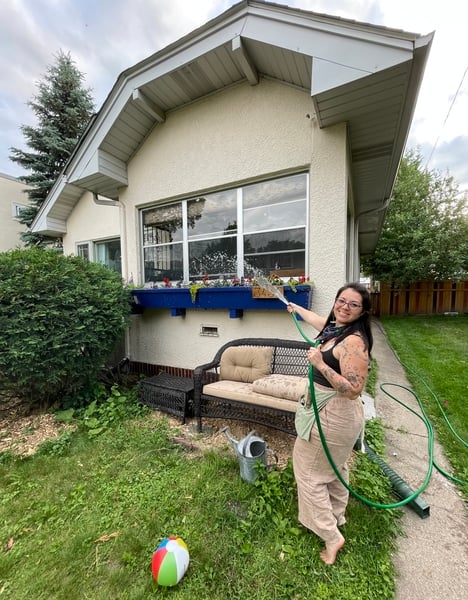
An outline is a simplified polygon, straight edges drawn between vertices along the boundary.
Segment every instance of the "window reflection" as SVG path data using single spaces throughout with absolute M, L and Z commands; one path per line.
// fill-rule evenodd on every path
M 229 235 L 237 232 L 237 211 L 236 190 L 229 190 L 222 192 L 208 195 L 204 197 L 197 198 L 188 202 L 188 233 L 189 239 L 203 238 L 208 237 L 213 238 L 222 235 Z
M 275 270 L 284 269 L 305 270 L 306 244 L 307 175 L 303 173 L 208 194 L 166 206 L 149 208 L 142 211 L 143 251 L 145 270 L 145 281 L 180 280 L 227 277 L 250 275 L 256 270 L 260 270 L 266 275 Z

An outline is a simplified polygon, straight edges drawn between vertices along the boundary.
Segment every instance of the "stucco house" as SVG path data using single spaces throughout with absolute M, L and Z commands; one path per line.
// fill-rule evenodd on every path
M 253 269 L 285 275 L 303 273 L 313 282 L 312 309 L 327 314 L 336 291 L 344 282 L 359 279 L 360 257 L 373 251 L 377 242 L 407 138 L 433 35 L 420 35 L 260 1 L 243 0 L 188 35 L 123 72 L 75 150 L 33 224 L 33 231 L 63 238 L 64 253 L 84 254 L 94 260 L 101 251 L 115 269 L 116 260 L 124 279 L 146 287 L 163 285 L 163 281 L 193 281 L 203 277 L 244 277 Z M 134 316 L 126 342 L 128 355 L 134 363 L 189 371 L 212 357 L 221 344 L 238 336 L 295 338 L 299 335 L 283 304 L 270 311 L 260 302 L 246 309 L 154 307 Z
M 0 252 L 4 252 L 16 248 L 20 248 L 24 246 L 23 242 L 21 241 L 20 234 L 26 231 L 26 227 L 20 223 L 17 219 L 21 210 L 29 205 L 28 197 L 25 192 L 28 186 L 15 177 L 0 172 Z

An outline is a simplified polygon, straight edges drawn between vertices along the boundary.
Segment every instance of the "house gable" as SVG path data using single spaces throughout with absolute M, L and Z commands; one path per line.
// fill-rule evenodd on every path
M 209 95 L 243 81 L 255 86 L 261 78 L 273 79 L 306 91 L 312 98 L 319 127 L 326 128 L 339 123 L 347 123 L 355 213 L 359 218 L 359 243 L 361 255 L 371 252 L 376 244 L 407 137 L 419 87 L 432 38 L 390 29 L 258 1 L 245 0 L 178 41 L 127 70 L 121 74 L 95 119 L 80 142 L 33 224 L 33 231 L 61 236 L 66 230 L 66 219 L 84 190 L 119 199 L 119 190 L 128 184 L 127 165 L 148 135 L 167 119 L 169 113 Z

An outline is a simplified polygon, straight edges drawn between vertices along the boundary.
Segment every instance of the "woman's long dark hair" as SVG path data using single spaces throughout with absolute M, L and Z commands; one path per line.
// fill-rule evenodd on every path
M 356 333 L 360 334 L 366 346 L 369 356 L 373 346 L 373 337 L 370 324 L 371 314 L 371 299 L 370 294 L 365 286 L 357 282 L 352 282 L 346 284 L 339 289 L 335 297 L 335 300 L 340 297 L 344 290 L 351 289 L 360 294 L 363 308 L 363 311 L 359 318 L 350 324 L 336 339 L 337 344 L 343 339 L 349 335 Z M 335 321 L 335 316 L 332 308 L 324 327 Z

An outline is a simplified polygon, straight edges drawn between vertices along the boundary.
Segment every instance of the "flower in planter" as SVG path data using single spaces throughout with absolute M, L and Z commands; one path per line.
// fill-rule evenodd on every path
M 240 278 L 234 275 L 231 279 L 225 276 L 215 279 L 210 279 L 207 273 L 200 280 L 187 281 L 181 280 L 174 283 L 170 279 L 166 277 L 162 281 L 149 284 L 145 284 L 145 288 L 150 287 L 156 289 L 164 288 L 179 289 L 184 288 L 189 289 L 193 302 L 195 302 L 198 290 L 204 288 L 237 287 L 242 286 L 251 287 L 259 285 L 254 275 L 250 275 Z M 267 278 L 270 284 L 280 286 L 288 286 L 295 292 L 297 285 L 313 285 L 305 275 L 302 275 L 297 278 L 290 277 L 287 281 L 276 275 L 272 275 Z M 132 289 L 139 287 L 132 285 Z

